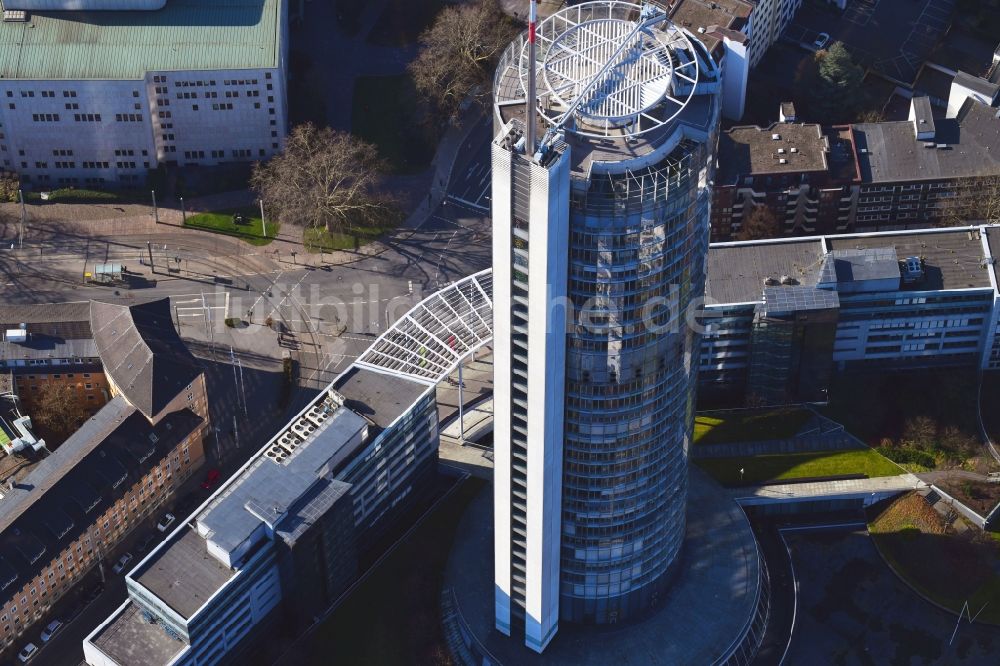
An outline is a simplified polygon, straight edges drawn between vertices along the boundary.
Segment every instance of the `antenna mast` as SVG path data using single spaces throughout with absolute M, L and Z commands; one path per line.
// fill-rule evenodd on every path
M 536 136 L 536 102 L 537 98 L 536 85 L 536 35 L 537 5 L 536 0 L 530 0 L 528 37 L 529 41 L 529 73 L 527 97 L 525 108 L 527 129 L 526 136 L 526 154 L 530 157 L 534 155 L 537 147 Z

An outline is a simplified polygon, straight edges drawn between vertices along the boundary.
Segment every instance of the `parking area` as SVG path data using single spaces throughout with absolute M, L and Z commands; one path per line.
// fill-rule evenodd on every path
M 847 8 L 842 11 L 822 0 L 807 0 L 783 35 L 784 39 L 797 44 L 810 51 L 816 50 L 815 42 L 822 33 L 830 35 L 830 42 L 839 41 L 844 43 L 857 60 L 883 76 L 908 85 L 914 82 L 924 61 L 948 30 L 955 8 L 955 0 L 849 0 Z

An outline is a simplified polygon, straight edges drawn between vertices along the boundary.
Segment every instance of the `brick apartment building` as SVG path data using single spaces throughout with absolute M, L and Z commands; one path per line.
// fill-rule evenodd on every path
M 753 126 L 734 127 L 720 136 L 718 173 L 713 194 L 712 241 L 738 240 L 743 221 L 755 206 L 767 206 L 777 219 L 781 235 L 829 234 L 923 228 L 950 223 L 957 213 L 963 223 L 987 221 L 975 204 L 983 179 L 1000 177 L 1000 85 L 960 73 L 953 84 L 950 107 L 958 109 L 953 117 L 935 118 L 928 97 L 913 97 L 908 120 L 823 128 L 818 125 L 783 121 L 764 128 Z
M 37 460 L 25 453 L 23 470 L 5 476 L 0 503 L 0 647 L 6 650 L 66 592 L 100 561 L 104 567 L 116 544 L 145 517 L 154 512 L 204 461 L 203 438 L 210 425 L 204 375 L 173 329 L 167 299 L 132 306 L 104 303 L 0 308 L 0 321 L 25 324 L 26 340 L 15 343 L 5 337 L 0 358 L 20 395 L 31 396 L 43 383 L 54 381 L 79 384 L 82 402 L 108 401 L 57 449 Z M 21 400 L 19 410 L 29 415 L 30 397 Z

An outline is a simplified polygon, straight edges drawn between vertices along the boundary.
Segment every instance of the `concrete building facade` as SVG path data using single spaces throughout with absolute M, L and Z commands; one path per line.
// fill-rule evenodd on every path
M 525 35 L 505 52 L 495 77 L 493 163 L 495 420 L 494 424 L 495 628 L 541 653 L 557 632 L 560 621 L 609 625 L 638 617 L 655 607 L 667 588 L 684 533 L 687 463 L 697 367 L 697 335 L 677 324 L 677 314 L 702 295 L 708 236 L 708 210 L 722 87 L 718 67 L 704 45 L 670 21 L 661 6 L 593 1 L 558 11 L 538 26 L 538 105 L 526 106 L 532 75 Z M 534 123 L 545 135 L 534 146 Z
M 85 11 L 78 3 L 41 10 L 25 9 L 20 19 L 0 22 L 0 158 L 3 170 L 17 173 L 25 184 L 36 189 L 63 187 L 137 186 L 145 181 L 149 171 L 161 164 L 204 165 L 259 160 L 280 151 L 286 131 L 287 10 L 285 0 L 224 1 L 209 8 L 192 0 L 172 0 L 153 10 L 144 3 L 105 3 L 104 11 Z
M 995 252 L 1000 251 L 1000 228 L 992 225 L 962 228 L 890 232 L 713 244 L 709 253 L 707 327 L 701 343 L 701 395 L 708 399 L 718 397 L 738 401 L 749 395 L 752 402 L 778 404 L 805 400 L 824 401 L 830 373 L 843 371 L 961 366 L 991 369 L 1000 367 Z

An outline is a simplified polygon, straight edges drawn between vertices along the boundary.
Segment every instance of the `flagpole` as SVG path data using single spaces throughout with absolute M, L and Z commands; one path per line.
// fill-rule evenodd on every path
M 536 37 L 537 5 L 536 0 L 530 0 L 528 37 L 529 41 L 529 64 L 528 93 L 525 107 L 527 128 L 526 139 L 526 153 L 530 159 L 536 153 L 536 130 L 535 123 L 537 94 L 536 89 Z

